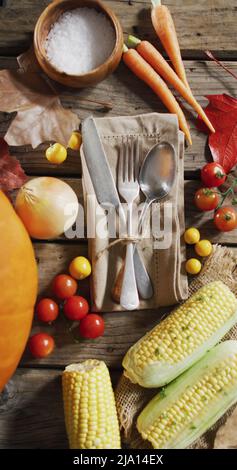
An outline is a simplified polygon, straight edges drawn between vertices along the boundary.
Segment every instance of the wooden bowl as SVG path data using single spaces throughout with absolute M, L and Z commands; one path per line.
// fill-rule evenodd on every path
M 35 27 L 34 36 L 34 48 L 37 59 L 41 67 L 50 78 L 67 86 L 79 88 L 85 87 L 96 84 L 104 79 L 115 70 L 121 60 L 123 43 L 123 32 L 119 21 L 111 9 L 106 6 L 99 0 L 54 0 L 43 12 L 39 18 Z M 109 58 L 102 64 L 98 67 L 87 73 L 79 75 L 70 75 L 59 70 L 50 63 L 47 57 L 44 45 L 49 32 L 52 26 L 58 19 L 61 14 L 69 10 L 72 10 L 79 7 L 86 7 L 93 8 L 100 12 L 104 13 L 110 21 L 115 31 L 115 46 Z

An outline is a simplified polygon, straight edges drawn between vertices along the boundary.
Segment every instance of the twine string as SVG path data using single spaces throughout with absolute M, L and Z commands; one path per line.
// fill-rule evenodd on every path
M 98 252 L 96 256 L 96 261 L 99 260 L 102 255 L 107 251 L 108 251 L 114 246 L 118 244 L 124 245 L 125 246 L 130 243 L 137 244 L 142 240 L 136 237 L 125 237 L 123 238 L 119 238 L 111 242 L 103 249 Z

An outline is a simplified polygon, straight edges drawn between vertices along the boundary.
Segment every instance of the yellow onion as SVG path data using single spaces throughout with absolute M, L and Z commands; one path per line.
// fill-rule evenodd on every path
M 31 180 L 21 187 L 18 193 L 15 204 L 16 210 L 31 237 L 38 239 L 52 239 L 57 237 L 62 234 L 71 227 L 77 218 L 78 208 L 78 200 L 76 194 L 68 184 L 57 178 L 49 177 L 39 177 Z

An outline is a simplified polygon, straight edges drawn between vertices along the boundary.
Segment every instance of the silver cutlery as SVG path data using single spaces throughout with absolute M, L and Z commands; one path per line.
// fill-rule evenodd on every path
M 152 147 L 145 158 L 141 167 L 139 177 L 139 182 L 140 188 L 146 198 L 139 220 L 138 233 L 140 234 L 142 230 L 143 224 L 146 218 L 147 212 L 151 204 L 156 201 L 157 202 L 161 200 L 168 195 L 171 190 L 175 180 L 176 174 L 176 164 L 175 151 L 173 146 L 167 142 L 161 142 Z
M 131 139 L 131 145 L 129 145 L 129 141 L 123 142 L 120 151 L 118 170 L 118 191 L 127 204 L 127 231 L 128 237 L 134 236 L 133 227 L 133 206 L 134 202 L 138 196 L 139 192 L 138 173 L 139 175 L 139 143 L 138 139 Z M 134 267 L 134 242 L 129 242 L 126 247 L 126 254 L 123 279 L 121 291 L 120 302 L 121 306 L 126 310 L 134 310 L 138 308 L 139 304 L 139 299 L 136 279 Z
M 100 139 L 93 117 L 87 117 L 82 124 L 82 132 L 83 146 L 85 158 L 96 196 L 99 204 L 106 208 L 114 207 L 116 210 L 121 212 L 121 216 L 125 218 L 120 201 L 115 183 L 102 145 Z
M 124 212 L 119 198 L 117 189 L 99 136 L 93 117 L 87 117 L 82 124 L 82 130 L 83 146 L 85 158 L 96 196 L 99 204 L 106 208 L 114 207 L 122 219 L 122 221 L 125 225 L 126 221 Z M 147 298 L 151 297 L 153 291 L 150 278 L 146 270 L 144 263 L 136 249 L 135 250 L 134 254 L 135 266 L 135 270 L 137 283 L 137 287 L 142 298 Z

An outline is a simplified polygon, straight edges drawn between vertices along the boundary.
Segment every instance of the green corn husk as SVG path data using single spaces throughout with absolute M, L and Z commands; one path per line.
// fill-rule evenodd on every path
M 220 281 L 215 281 L 206 285 L 199 290 L 129 349 L 123 360 L 124 373 L 132 382 L 148 388 L 152 388 L 164 386 L 173 380 L 199 360 L 206 352 L 219 342 L 237 321 L 237 299 L 227 286 Z
M 210 351 L 198 362 L 194 366 L 165 388 L 152 399 L 139 416 L 137 422 L 137 428 L 143 439 L 147 440 L 152 444 L 153 448 L 160 449 L 182 449 L 189 446 L 204 433 L 237 401 L 237 341 L 230 340 L 222 343 L 216 346 Z

